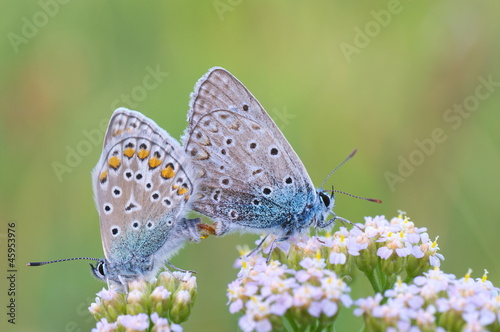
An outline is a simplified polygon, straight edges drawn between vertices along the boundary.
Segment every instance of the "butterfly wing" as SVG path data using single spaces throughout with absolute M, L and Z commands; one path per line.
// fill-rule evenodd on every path
M 110 121 L 105 138 L 103 151 L 100 159 L 92 174 L 95 199 L 100 218 L 101 235 L 106 259 L 111 262 L 123 263 L 125 267 L 133 260 L 146 261 L 154 255 L 155 259 L 165 259 L 182 245 L 188 233 L 176 229 L 196 188 L 193 166 L 178 142 L 154 122 L 140 113 L 123 108 L 115 111 Z
M 288 234 L 310 222 L 309 211 L 316 198 L 312 182 L 302 163 L 279 129 L 260 104 L 246 88 L 243 84 L 227 71 L 221 68 L 213 68 L 199 80 L 191 97 L 190 111 L 188 117 L 189 125 L 184 138 L 184 145 L 188 154 L 193 157 L 193 163 L 201 170 L 200 193 L 194 204 L 193 209 L 218 221 L 219 234 L 234 229 L 258 230 L 266 229 L 271 232 Z

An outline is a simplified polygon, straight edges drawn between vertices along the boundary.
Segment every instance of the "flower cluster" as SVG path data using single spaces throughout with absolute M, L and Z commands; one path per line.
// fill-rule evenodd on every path
M 242 312 L 243 316 L 239 319 L 239 326 L 244 331 L 268 331 L 281 329 L 284 323 L 291 326 L 293 330 L 302 330 L 308 326 L 315 326 L 318 330 L 331 324 L 337 316 L 341 306 L 350 306 L 352 301 L 349 295 L 350 289 L 343 280 L 338 278 L 334 272 L 326 269 L 325 260 L 319 256 L 314 258 L 306 257 L 299 264 L 301 268 L 296 271 L 277 261 L 273 260 L 268 264 L 262 255 L 254 255 L 250 257 L 242 257 L 237 263 L 241 268 L 237 279 L 229 285 L 227 294 L 229 299 L 231 313 Z
M 112 287 L 108 290 L 104 289 L 98 293 L 95 302 L 90 305 L 89 310 L 94 316 L 98 322 L 94 331 L 98 332 L 103 331 L 172 331 L 177 332 L 183 330 L 179 324 L 187 320 L 195 301 L 197 291 L 196 278 L 187 273 L 171 272 L 163 272 L 155 279 L 149 282 L 140 280 L 132 282 L 128 285 L 129 290 L 128 294 L 117 293 Z
M 442 273 L 437 267 L 421 276 L 415 278 L 411 284 L 405 284 L 399 278 L 394 287 L 386 291 L 384 295 L 387 300 L 384 304 L 381 293 L 373 297 L 363 298 L 355 301 L 356 308 L 353 313 L 358 316 L 363 316 L 367 330 L 374 331 L 385 331 L 391 329 L 401 331 L 500 331 L 500 300 L 499 289 L 493 286 L 486 278 L 487 271 L 482 277 L 475 280 L 470 277 L 470 271 L 462 278 L 457 281 L 454 275 Z
M 350 230 L 344 227 L 332 234 L 310 236 L 304 235 L 293 237 L 286 241 L 274 243 L 275 237 L 270 234 L 256 253 L 247 258 L 248 248 L 240 248 L 241 257 L 235 266 L 240 268 L 238 278 L 229 285 L 228 294 L 231 313 L 243 313 L 238 323 L 243 331 L 270 331 L 284 327 L 290 330 L 298 330 L 306 328 L 317 330 L 332 325 L 341 306 L 349 306 L 352 302 L 349 296 L 350 289 L 344 281 L 354 279 L 357 269 L 365 274 L 375 291 L 382 293 L 393 286 L 397 278 L 405 272 L 407 281 L 412 279 L 433 267 L 439 267 L 441 261 L 445 258 L 438 252 L 439 248 L 436 241 L 431 241 L 425 228 L 418 228 L 404 213 L 388 221 L 384 216 L 365 217 L 365 224 L 357 224 Z M 276 243 L 276 249 L 270 252 Z M 262 243 L 262 238 L 255 243 Z
M 288 242 L 281 242 L 278 246 L 279 250 L 274 250 L 270 258 L 283 262 L 293 269 L 299 268 L 299 262 L 305 257 L 314 257 L 319 249 L 327 264 L 326 268 L 335 272 L 340 276 L 354 277 L 357 269 L 361 271 L 367 276 L 375 291 L 382 292 L 392 286 L 396 280 L 396 276 L 406 271 L 406 279 L 411 279 L 434 267 L 439 267 L 441 261 L 445 259 L 438 251 L 437 238 L 433 242 L 424 228 L 418 228 L 402 211 L 399 216 L 388 220 L 383 216 L 365 217 L 365 224 L 357 224 L 349 230 L 342 226 L 336 233 L 319 236 L 311 236 L 307 235 L 290 238 Z M 263 252 L 267 253 L 274 238 L 270 235 L 263 245 Z

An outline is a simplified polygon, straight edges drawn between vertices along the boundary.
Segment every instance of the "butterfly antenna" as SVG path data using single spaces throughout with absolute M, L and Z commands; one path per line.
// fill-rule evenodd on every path
M 56 260 L 40 262 L 30 262 L 25 265 L 30 266 L 39 266 L 54 263 L 67 261 L 78 260 L 89 260 L 100 261 L 100 259 L 88 257 L 79 257 L 77 258 L 69 258 Z
M 351 194 L 346 192 L 333 189 L 331 190 L 326 190 L 324 191 L 330 192 L 334 192 L 339 193 L 355 198 L 365 200 L 372 202 L 378 203 L 382 203 L 382 200 L 378 199 L 375 199 L 363 197 Z
M 322 183 L 320 187 L 320 188 L 324 188 L 323 187 L 326 182 L 333 174 L 334 173 L 344 164 L 356 154 L 357 150 L 358 149 L 354 149 L 345 160 L 341 162 L 338 166 L 329 173 Z

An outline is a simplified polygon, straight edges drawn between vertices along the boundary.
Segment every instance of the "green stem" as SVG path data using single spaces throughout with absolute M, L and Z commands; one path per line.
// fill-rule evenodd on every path
M 385 281 L 383 289 L 383 293 L 384 292 L 388 289 L 392 288 L 393 287 L 395 282 L 397 278 L 397 277 L 393 275 L 394 276 L 388 276 Z
M 379 278 L 377 278 L 377 273 L 376 273 L 378 269 L 377 269 L 370 271 L 366 271 L 365 274 L 367 277 L 375 293 L 380 292 L 381 287 L 380 285 Z
M 332 324 L 328 325 L 325 329 L 325 332 L 335 332 L 335 328 L 334 324 Z
M 379 283 L 379 288 L 378 292 L 382 294 L 383 296 L 385 289 L 385 288 L 387 281 L 387 276 L 383 271 L 381 267 L 381 263 L 379 261 L 379 265 L 377 267 L 376 272 L 378 277 Z
M 284 322 L 286 322 L 289 324 L 284 324 L 285 326 L 288 325 L 292 329 L 289 331 L 296 332 L 301 331 L 300 327 L 294 319 L 293 315 L 289 314 L 291 313 L 287 313 L 283 316 Z
M 326 329 L 323 324 L 319 323 L 315 329 L 311 330 L 311 332 L 319 332 L 326 331 Z

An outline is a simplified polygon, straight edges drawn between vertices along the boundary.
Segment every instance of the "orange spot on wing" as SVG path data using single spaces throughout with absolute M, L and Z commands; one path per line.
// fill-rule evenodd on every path
M 148 157 L 149 153 L 149 150 L 141 149 L 137 154 L 140 159 L 142 160 Z
M 159 166 L 160 165 L 162 161 L 159 159 L 155 157 L 154 157 L 149 160 L 149 165 L 151 168 L 155 168 Z
M 169 164 L 166 168 L 161 171 L 161 176 L 166 179 L 167 179 L 171 178 L 175 176 L 175 172 L 172 166 L 170 165 Z
M 113 156 L 109 159 L 108 164 L 109 166 L 116 170 L 121 164 L 121 162 L 119 158 L 115 156 Z
M 103 171 L 100 175 L 99 180 L 102 183 L 104 183 L 107 179 L 108 172 L 107 171 Z
M 119 129 L 113 133 L 113 136 L 116 136 L 122 133 L 124 131 L 121 129 Z
M 130 158 L 134 155 L 135 151 L 135 150 L 131 148 L 128 148 L 124 150 L 123 154 L 129 158 Z
M 182 195 L 188 192 L 188 188 L 184 186 L 183 186 L 179 188 L 178 187 L 177 194 Z

